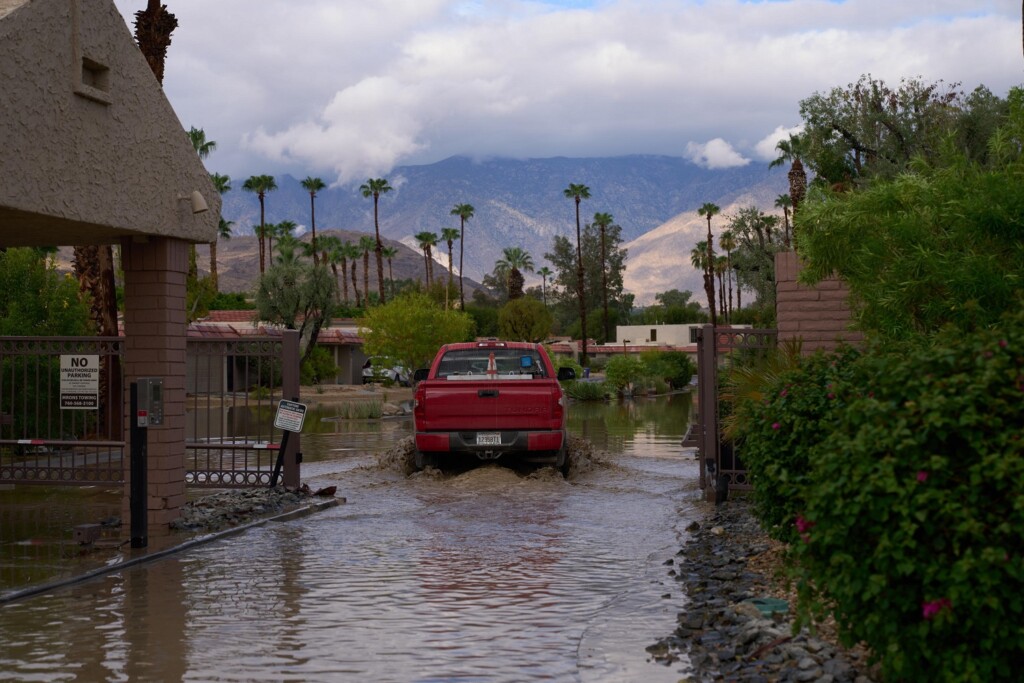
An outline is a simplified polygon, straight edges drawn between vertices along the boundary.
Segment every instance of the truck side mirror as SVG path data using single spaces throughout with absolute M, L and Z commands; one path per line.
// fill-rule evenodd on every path
M 428 377 L 429 373 L 429 368 L 422 368 L 415 370 L 413 377 L 414 384 L 424 380 Z
M 557 377 L 558 381 L 576 380 L 576 374 L 574 368 L 566 366 L 563 366 L 558 369 Z

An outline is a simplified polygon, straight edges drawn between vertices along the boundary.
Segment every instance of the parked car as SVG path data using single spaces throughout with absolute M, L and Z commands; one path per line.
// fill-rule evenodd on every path
M 362 379 L 363 383 L 381 382 L 390 382 L 402 386 L 410 386 L 410 378 L 408 370 L 400 366 L 394 366 L 388 367 L 386 359 L 375 357 L 371 357 L 366 360 L 362 368 Z

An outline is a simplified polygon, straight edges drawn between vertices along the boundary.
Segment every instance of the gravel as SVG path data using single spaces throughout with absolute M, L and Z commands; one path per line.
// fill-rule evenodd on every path
M 734 500 L 711 509 L 702 524 L 690 524 L 691 538 L 675 557 L 670 571 L 682 585 L 688 601 L 678 615 L 675 633 L 646 648 L 652 658 L 668 666 L 682 666 L 683 680 L 703 683 L 713 681 L 773 682 L 778 681 L 812 681 L 818 683 L 872 683 L 866 654 L 862 648 L 845 649 L 828 640 L 813 636 L 804 628 L 794 634 L 788 602 L 764 592 L 773 582 L 759 571 L 756 559 L 771 551 L 773 544 L 750 513 L 749 502 Z

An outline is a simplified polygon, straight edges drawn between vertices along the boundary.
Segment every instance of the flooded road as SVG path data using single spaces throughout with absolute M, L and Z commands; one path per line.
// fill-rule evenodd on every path
M 649 662 L 644 648 L 672 630 L 682 598 L 669 566 L 685 540 L 685 526 L 697 516 L 696 461 L 678 446 L 685 430 L 689 396 L 622 403 L 572 406 L 570 431 L 587 437 L 595 449 L 577 460 L 568 481 L 551 469 L 516 472 L 492 464 L 462 472 L 405 476 L 386 450 L 411 432 L 409 420 L 331 423 L 328 432 L 303 435 L 303 478 L 313 487 L 335 485 L 348 503 L 303 519 L 270 524 L 159 561 L 0 607 L 0 680 L 161 681 L 677 681 L 679 669 Z

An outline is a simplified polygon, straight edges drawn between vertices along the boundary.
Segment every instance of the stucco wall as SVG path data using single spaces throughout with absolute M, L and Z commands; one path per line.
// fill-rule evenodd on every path
M 0 0 L 0 147 L 0 243 L 9 246 L 32 245 L 65 245 L 111 242 L 118 237 L 144 234 L 177 237 L 194 242 L 210 242 L 215 236 L 221 200 L 178 119 L 132 38 L 131 32 L 111 0 Z M 189 201 L 179 201 L 198 189 L 210 211 L 194 215 Z
M 799 261 L 795 252 L 776 253 L 775 261 L 777 304 L 777 324 L 780 340 L 802 340 L 802 353 L 809 354 L 819 349 L 832 350 L 842 341 L 856 344 L 863 340 L 863 334 L 849 329 L 851 317 L 847 300 L 849 292 L 844 283 L 835 279 L 826 280 L 813 287 L 802 286 L 796 282 L 800 268 Z

